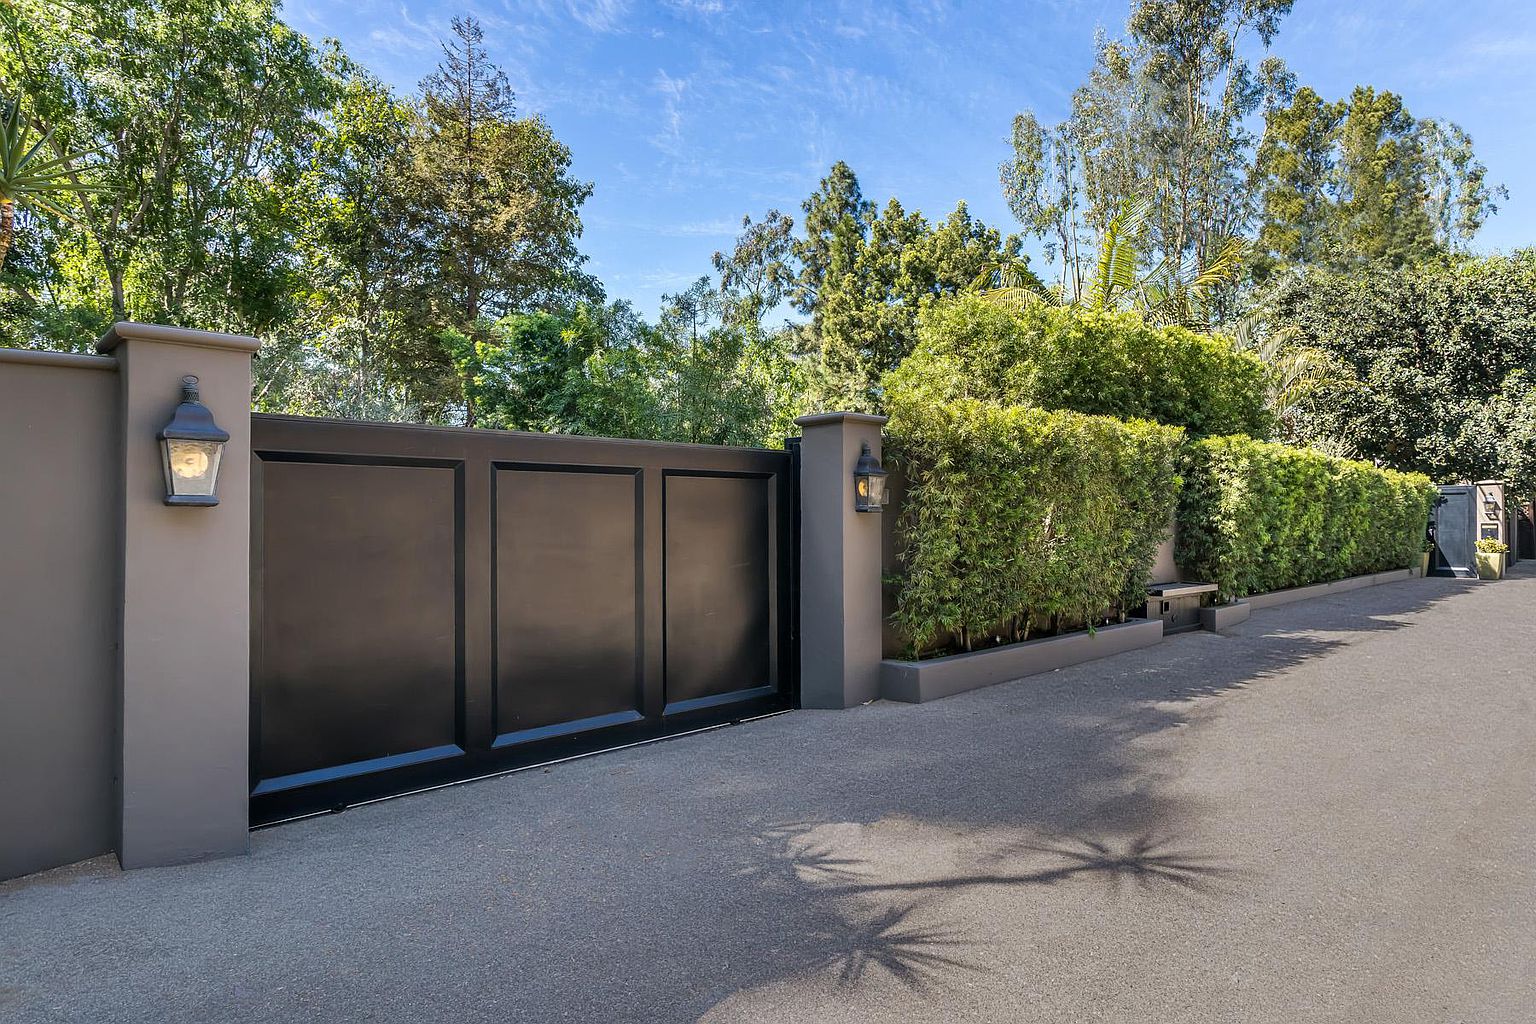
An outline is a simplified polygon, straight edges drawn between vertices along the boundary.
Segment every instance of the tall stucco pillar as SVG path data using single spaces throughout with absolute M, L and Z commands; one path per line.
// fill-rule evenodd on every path
M 877 457 L 881 452 L 881 427 L 886 417 L 856 413 L 836 412 L 802 417 L 795 422 L 802 428 L 800 486 L 801 516 L 800 637 L 801 704 L 807 708 L 847 708 L 878 697 L 882 645 L 881 600 L 881 514 L 855 512 L 852 474 L 865 442 Z
M 250 365 L 256 338 L 120 322 L 96 346 L 119 359 L 121 446 L 118 786 L 119 800 L 118 855 L 124 868 L 164 865 L 247 852 L 248 846 L 249 735 Z M 167 507 L 157 432 L 166 425 L 181 399 L 180 381 L 188 374 L 199 378 L 201 399 L 229 436 L 217 477 L 217 507 Z
M 1474 540 L 1486 537 L 1510 544 L 1510 535 L 1506 513 L 1505 488 L 1500 480 L 1482 480 L 1475 484 L 1475 499 L 1474 518 L 1478 525 Z

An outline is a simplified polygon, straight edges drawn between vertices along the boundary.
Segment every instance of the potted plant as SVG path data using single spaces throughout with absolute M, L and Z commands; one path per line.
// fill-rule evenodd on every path
M 1419 566 L 1419 575 L 1422 579 L 1428 576 L 1430 567 L 1431 557 L 1434 547 L 1433 541 L 1426 538 L 1421 547 L 1421 554 Z
M 1502 578 L 1509 545 L 1491 538 L 1484 538 L 1476 542 L 1476 559 L 1479 578 L 1489 580 L 1496 580 Z

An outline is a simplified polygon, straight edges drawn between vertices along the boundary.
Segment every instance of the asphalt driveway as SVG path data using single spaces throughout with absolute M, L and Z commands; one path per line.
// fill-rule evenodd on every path
M 674 741 L 357 809 L 254 834 L 250 858 L 121 874 L 106 860 L 0 885 L 0 1020 L 13 1022 L 476 1021 L 668 1022 L 1171 1021 L 1510 1022 L 1536 1016 L 1536 572 L 1495 584 L 1420 579 L 1258 613 L 1228 635 L 1187 634 L 1146 650 L 917 707 L 879 703 L 847 712 L 797 712 Z

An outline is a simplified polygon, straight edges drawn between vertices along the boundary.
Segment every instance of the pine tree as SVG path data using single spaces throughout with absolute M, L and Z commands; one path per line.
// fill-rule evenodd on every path
M 515 96 L 503 71 L 489 60 L 480 23 L 470 16 L 452 21 L 454 39 L 443 46 L 444 56 L 436 72 L 422 82 L 423 111 L 417 140 L 414 178 L 417 217 L 428 260 L 427 300 L 436 308 L 443 327 L 473 339 L 484 335 L 487 322 L 513 312 L 599 293 L 595 281 L 579 269 L 586 259 L 575 248 L 581 232 L 579 210 L 592 188 L 569 175 L 571 154 L 541 118 L 516 116 Z M 474 404 L 466 402 L 466 423 L 474 424 Z

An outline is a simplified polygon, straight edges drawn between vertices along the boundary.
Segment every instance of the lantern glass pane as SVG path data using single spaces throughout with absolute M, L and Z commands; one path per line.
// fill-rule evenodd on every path
M 168 493 L 178 496 L 213 496 L 223 444 L 211 441 L 168 439 L 163 442 L 164 469 L 166 474 Z
M 874 506 L 884 506 L 887 502 L 887 493 L 886 489 L 887 477 L 883 476 L 872 476 L 869 480 L 869 503 Z

